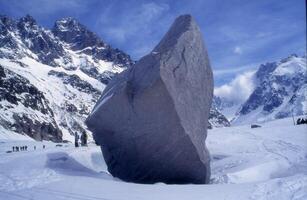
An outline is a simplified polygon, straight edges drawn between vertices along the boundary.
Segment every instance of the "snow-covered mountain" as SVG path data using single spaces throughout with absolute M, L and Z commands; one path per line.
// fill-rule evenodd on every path
M 232 122 L 234 124 L 254 123 L 261 122 L 293 116 L 302 115 L 307 114 L 307 79 L 306 57 L 300 57 L 296 55 L 292 55 L 277 62 L 262 64 L 254 75 L 254 82 L 255 86 L 254 89 L 248 98 L 238 109 Z
M 213 100 L 210 112 L 208 121 L 209 123 L 208 128 L 210 128 L 210 129 L 214 127 L 218 128 L 223 127 L 228 127 L 230 126 L 230 122 L 229 121 L 224 114 L 222 114 L 218 107 L 216 105 L 216 97 L 214 97 Z
M 101 94 L 105 86 L 113 76 L 131 66 L 134 62 L 128 55 L 118 49 L 114 49 L 103 41 L 94 33 L 90 31 L 76 20 L 72 18 L 64 18 L 56 21 L 51 31 L 38 25 L 33 17 L 28 15 L 18 20 L 5 16 L 0 16 L 0 113 L 0 129 L 2 133 L 20 133 L 39 140 L 43 139 L 55 141 L 66 140 L 72 140 L 72 134 L 76 132 L 87 131 L 84 121 Z M 215 109 L 208 122 L 213 126 L 221 126 L 229 122 Z
M 226 98 L 215 95 L 214 94 L 213 99 L 212 106 L 216 108 L 220 113 L 224 113 L 223 114 L 229 122 L 233 119 L 236 113 L 236 112 L 241 105 L 241 103 L 239 102 L 227 99 Z
M 28 135 L 38 140 L 43 139 L 57 141 L 64 139 L 71 139 L 71 134 L 86 130 L 84 120 L 99 97 L 107 82 L 117 73 L 122 71 L 134 63 L 129 56 L 118 49 L 114 49 L 105 43 L 95 34 L 72 18 L 65 18 L 57 21 L 51 31 L 38 25 L 32 17 L 28 15 L 16 21 L 6 16 L 0 16 L 0 75 L 0 128 L 2 132 L 10 131 Z

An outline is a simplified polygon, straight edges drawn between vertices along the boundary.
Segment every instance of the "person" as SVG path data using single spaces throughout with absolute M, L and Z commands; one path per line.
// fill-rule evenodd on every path
M 85 131 L 84 130 L 81 136 L 81 140 L 82 146 L 87 146 L 87 135 Z
M 45 145 L 43 145 L 43 149 L 45 149 Z
M 79 147 L 79 134 L 78 136 L 77 132 L 75 132 L 75 147 Z
M 27 151 L 27 146 L 25 146 L 25 150 Z
M 19 147 L 17 145 L 16 147 L 16 151 L 19 151 Z
M 15 151 L 15 146 L 12 147 L 13 151 L 14 153 Z

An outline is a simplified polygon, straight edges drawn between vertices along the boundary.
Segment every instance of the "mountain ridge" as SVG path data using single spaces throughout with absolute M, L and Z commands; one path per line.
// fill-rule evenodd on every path
M 228 112 L 233 113 L 229 116 L 235 116 L 230 120 L 233 125 L 252 123 L 259 123 L 276 119 L 294 116 L 305 115 L 307 114 L 306 94 L 307 87 L 306 70 L 307 72 L 306 63 L 306 55 L 302 56 L 299 56 L 295 54 L 291 54 L 291 55 L 278 61 L 265 63 L 260 65 L 257 70 L 252 76 L 254 87 L 251 93 L 245 101 L 241 104 L 235 104 L 235 103 L 220 97 L 215 97 L 214 102 L 218 108 L 224 112 Z

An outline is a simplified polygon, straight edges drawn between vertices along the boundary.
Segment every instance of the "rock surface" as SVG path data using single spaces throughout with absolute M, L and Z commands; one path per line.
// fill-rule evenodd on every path
M 205 144 L 207 132 L 207 122 L 213 94 L 213 77 L 207 53 L 203 43 L 202 36 L 198 26 L 190 15 L 184 15 L 177 18 L 165 36 L 149 55 L 145 56 L 133 66 L 110 81 L 86 122 L 92 132 L 97 143 L 102 146 L 102 151 L 110 172 L 114 176 L 129 182 L 148 183 L 162 182 L 169 183 L 208 183 L 210 175 L 209 153 Z

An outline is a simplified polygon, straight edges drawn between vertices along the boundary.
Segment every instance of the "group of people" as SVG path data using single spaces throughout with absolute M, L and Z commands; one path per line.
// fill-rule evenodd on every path
M 79 138 L 81 141 L 81 146 L 87 146 L 87 143 L 88 137 L 85 131 L 83 131 L 80 138 L 79 134 L 76 132 L 75 133 L 75 147 L 79 147 Z
M 12 148 L 12 152 L 27 151 L 28 150 L 28 146 L 13 146 Z M 36 150 L 36 146 L 33 146 L 33 149 Z M 45 145 L 43 145 L 43 149 L 45 149 Z
M 25 146 L 13 146 L 12 149 L 13 152 L 23 151 L 27 151 L 27 148 L 29 147 Z
M 307 124 L 307 118 L 303 119 L 305 118 L 298 118 L 297 121 L 296 125 L 297 124 L 298 125 L 303 124 Z

